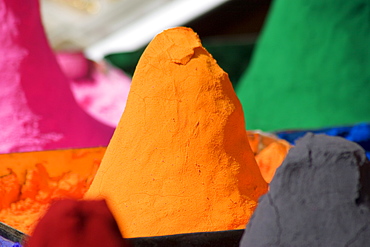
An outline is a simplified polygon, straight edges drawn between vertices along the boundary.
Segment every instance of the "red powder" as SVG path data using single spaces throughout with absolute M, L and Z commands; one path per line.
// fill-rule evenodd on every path
M 125 243 L 113 216 L 106 205 L 105 201 L 85 201 L 61 200 L 52 204 L 47 212 L 37 225 L 34 231 L 25 246 L 28 247 L 69 247 L 81 246 L 96 247 L 104 246 L 115 247 L 124 247 L 128 245 Z

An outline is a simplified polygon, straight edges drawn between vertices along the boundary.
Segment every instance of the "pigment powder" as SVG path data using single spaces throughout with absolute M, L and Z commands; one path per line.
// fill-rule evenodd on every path
M 367 246 L 370 240 L 370 209 L 369 205 L 370 191 L 369 181 L 370 173 L 370 163 L 367 159 L 364 150 L 357 144 L 340 137 L 333 137 L 325 135 L 316 135 L 309 133 L 297 141 L 297 145 L 291 149 L 283 163 L 277 170 L 273 179 L 270 184 L 269 192 L 261 197 L 259 204 L 244 233 L 240 247 L 279 246 Z
M 53 203 L 42 219 L 40 220 L 31 236 L 26 243 L 25 247 L 70 247 L 81 246 L 98 247 L 102 246 L 117 247 L 123 247 L 127 246 L 123 239 L 116 222 L 105 201 L 102 200 L 96 201 L 59 200 Z
M 370 121 L 370 106 L 369 102 L 370 94 L 370 63 L 369 0 L 325 0 L 273 0 L 271 5 L 270 11 L 259 39 L 250 64 L 237 84 L 236 92 L 245 110 L 248 129 L 260 129 L 264 131 L 277 131 L 297 129 L 315 129 L 335 126 L 352 125 L 357 123 Z
M 97 62 L 86 59 L 83 52 L 64 51 L 56 53 L 56 57 L 61 68 L 68 79 L 74 96 L 79 106 L 96 119 L 105 124 L 115 128 L 117 125 L 124 110 L 128 94 L 130 88 L 131 78 L 126 75 L 122 70 L 114 67 L 104 60 Z
M 113 133 L 114 129 L 99 122 L 90 116 L 78 106 L 73 96 L 68 80 L 62 72 L 48 43 L 41 21 L 39 6 L 38 0 L 24 0 L 21 5 L 18 1 L 0 0 L 0 18 L 1 22 L 0 35 L 0 121 L 0 153 L 37 151 L 57 149 L 94 147 L 107 145 Z
M 220 68 L 210 54 L 203 48 L 198 36 L 191 29 L 180 27 L 167 30 L 157 35 L 145 50 L 137 66 L 133 79 L 125 111 L 110 143 L 93 183 L 87 193 L 86 198 L 106 197 L 116 218 L 122 232 L 127 237 L 151 236 L 206 231 L 212 231 L 243 228 L 256 207 L 259 196 L 266 192 L 267 186 L 261 175 L 248 142 L 242 108 L 227 74 Z
M 53 201 L 64 198 L 81 199 L 86 192 L 92 181 L 99 166 L 106 148 L 88 148 L 86 149 L 80 149 L 58 150 L 34 152 L 22 153 L 0 154 L 0 221 L 26 234 L 30 234 L 34 227 Z

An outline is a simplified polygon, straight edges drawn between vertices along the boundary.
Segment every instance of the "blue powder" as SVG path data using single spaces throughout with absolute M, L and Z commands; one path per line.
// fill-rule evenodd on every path
M 290 131 L 280 132 L 276 133 L 279 138 L 284 139 L 294 145 L 296 140 L 304 136 L 307 132 L 311 132 L 317 134 L 326 134 L 330 136 L 339 136 L 351 141 L 355 142 L 364 148 L 367 156 L 370 161 L 370 123 L 361 123 L 353 126 L 338 127 L 328 128 L 316 130 L 298 131 Z
M 15 243 L 0 236 L 0 247 L 22 247 L 19 243 Z

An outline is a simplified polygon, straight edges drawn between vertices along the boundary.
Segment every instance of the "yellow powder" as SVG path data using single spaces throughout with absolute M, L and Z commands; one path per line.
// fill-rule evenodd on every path
M 259 196 L 266 192 L 267 186 L 261 175 L 248 142 L 247 134 L 244 128 L 244 118 L 241 105 L 233 89 L 227 74 L 220 68 L 212 57 L 202 46 L 198 36 L 190 29 L 181 27 L 167 30 L 157 35 L 144 52 L 135 71 L 127 104 L 119 124 L 110 143 L 93 183 L 87 193 L 86 198 L 107 198 L 111 208 L 125 237 L 151 236 L 206 231 L 211 231 L 244 228 L 256 206 Z

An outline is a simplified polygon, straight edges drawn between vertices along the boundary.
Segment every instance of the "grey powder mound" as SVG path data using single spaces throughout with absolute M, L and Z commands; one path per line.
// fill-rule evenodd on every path
M 332 137 L 324 135 L 314 135 L 310 133 L 299 140 L 296 146 L 291 149 L 282 165 L 277 170 L 274 178 L 271 182 L 269 192 L 261 197 L 259 204 L 244 233 L 240 247 L 279 246 L 370 246 L 370 208 L 369 204 L 370 186 L 370 162 L 366 159 L 365 152 L 359 145 L 339 137 Z

